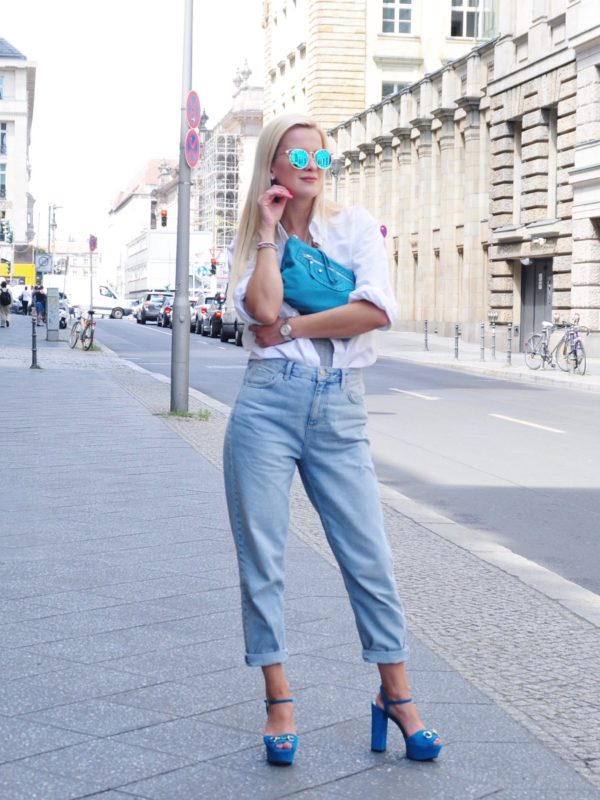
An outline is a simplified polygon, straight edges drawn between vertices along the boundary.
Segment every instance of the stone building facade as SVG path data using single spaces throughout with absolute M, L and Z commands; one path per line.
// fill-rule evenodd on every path
M 517 344 L 554 313 L 564 318 L 577 311 L 583 324 L 600 330 L 600 77 L 600 7 L 589 0 L 532 0 L 531 4 L 508 0 L 500 5 L 500 35 L 393 96 L 343 122 L 330 131 L 341 159 L 339 174 L 333 176 L 334 190 L 341 202 L 358 202 L 367 206 L 386 227 L 394 287 L 400 307 L 399 326 L 419 330 L 427 319 L 431 329 L 449 336 L 460 323 L 463 337 L 475 341 L 482 324 L 495 317 L 501 326 L 512 325 Z
M 263 15 L 265 66 L 265 121 L 283 112 L 296 111 L 310 114 L 327 127 L 335 125 L 397 90 L 413 83 L 425 74 L 462 55 L 476 42 L 489 38 L 495 32 L 497 0 L 263 0 Z

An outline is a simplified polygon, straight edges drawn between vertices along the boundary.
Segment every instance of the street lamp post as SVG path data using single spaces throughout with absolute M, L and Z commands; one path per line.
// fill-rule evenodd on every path
M 185 156 L 185 142 L 188 129 L 186 111 L 186 102 L 191 89 L 192 69 L 193 0 L 185 0 L 181 116 L 179 172 L 178 183 L 178 211 L 175 292 L 172 315 L 171 385 L 170 412 L 187 413 L 189 400 L 189 339 L 190 319 L 189 294 L 189 249 L 190 227 L 190 193 L 191 171 Z

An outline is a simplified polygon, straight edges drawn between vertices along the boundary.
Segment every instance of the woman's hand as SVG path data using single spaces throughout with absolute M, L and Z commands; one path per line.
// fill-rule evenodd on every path
M 256 342 L 259 346 L 264 348 L 274 346 L 287 341 L 281 336 L 280 329 L 286 318 L 278 318 L 274 323 L 266 325 L 253 324 L 249 326 L 249 330 L 254 333 Z
M 287 188 L 279 184 L 273 184 L 264 194 L 259 197 L 258 202 L 260 218 L 259 230 L 273 230 L 280 221 L 287 202 L 293 195 Z

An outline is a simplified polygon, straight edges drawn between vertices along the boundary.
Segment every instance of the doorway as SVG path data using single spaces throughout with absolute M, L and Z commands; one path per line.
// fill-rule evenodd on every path
M 521 345 L 527 340 L 531 333 L 541 331 L 543 321 L 552 321 L 552 259 L 535 259 L 528 265 L 522 263 L 521 276 Z

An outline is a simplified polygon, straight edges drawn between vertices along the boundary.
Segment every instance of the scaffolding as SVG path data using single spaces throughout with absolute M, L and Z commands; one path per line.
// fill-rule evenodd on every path
M 238 219 L 239 160 L 241 149 L 241 138 L 239 134 L 219 133 L 213 131 L 206 140 L 203 150 L 202 157 L 196 176 L 197 206 L 197 230 L 211 232 L 213 249 L 224 252 L 235 235 Z

